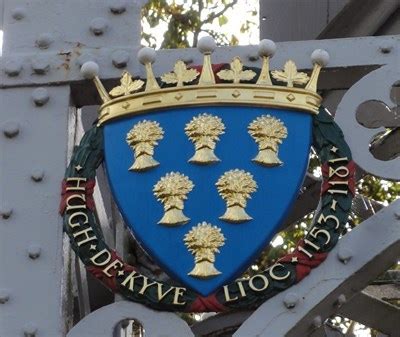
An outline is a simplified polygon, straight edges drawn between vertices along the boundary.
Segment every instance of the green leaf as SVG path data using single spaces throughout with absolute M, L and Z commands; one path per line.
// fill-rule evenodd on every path
M 219 26 L 223 26 L 223 25 L 227 24 L 228 20 L 229 19 L 225 16 L 223 15 L 219 17 L 218 20 Z

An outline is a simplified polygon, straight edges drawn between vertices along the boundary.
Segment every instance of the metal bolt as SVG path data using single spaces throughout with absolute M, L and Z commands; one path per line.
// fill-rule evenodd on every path
M 30 322 L 26 324 L 23 330 L 24 334 L 25 337 L 35 337 L 37 332 L 37 329 L 36 325 Z
M 20 60 L 16 60 L 14 59 L 12 60 L 8 60 L 5 62 L 4 71 L 9 77 L 14 77 L 19 75 L 22 70 L 22 64 Z
M 50 65 L 47 58 L 43 57 L 39 57 L 32 59 L 31 65 L 33 70 L 35 74 L 42 75 L 48 72 Z
M 92 54 L 88 52 L 85 52 L 77 58 L 76 62 L 79 67 L 81 67 L 84 63 L 92 61 L 95 62 L 96 60 L 95 56 Z
M 36 182 L 39 182 L 43 180 L 44 175 L 44 171 L 42 169 L 38 168 L 34 168 L 31 174 L 31 179 Z
M 47 49 L 53 41 L 54 40 L 53 37 L 50 33 L 44 33 L 40 35 L 39 36 L 36 41 L 36 46 L 40 48 L 41 49 Z
M 32 97 L 34 102 L 36 106 L 42 106 L 46 104 L 49 100 L 49 94 L 46 88 L 41 87 L 36 89 L 32 92 Z
M 344 294 L 340 294 L 342 295 L 339 295 L 336 301 L 336 305 L 339 307 L 340 307 L 347 302 L 347 299 L 345 295 Z
M 0 289 L 0 304 L 4 304 L 9 301 L 10 297 L 9 292 L 5 289 Z
M 387 54 L 391 52 L 393 48 L 393 45 L 391 43 L 387 42 L 386 43 L 384 42 L 379 48 L 380 52 L 384 54 Z
M 317 316 L 313 318 L 313 323 L 312 323 L 315 328 L 320 328 L 322 325 L 322 320 L 321 316 Z
M 252 61 L 253 62 L 258 60 L 259 59 L 259 55 L 257 54 L 252 54 L 248 55 L 249 62 L 250 61 Z
M 283 301 L 286 308 L 291 309 L 295 307 L 298 304 L 299 300 L 299 296 L 295 293 L 289 293 L 284 297 Z
M 26 16 L 26 12 L 25 8 L 21 7 L 16 7 L 18 8 L 13 9 L 11 13 L 11 16 L 16 20 L 21 20 Z
M 353 251 L 348 248 L 340 247 L 337 254 L 338 259 L 343 263 L 346 264 L 350 261 L 353 256 Z
M 184 56 L 183 55 L 182 60 L 185 64 L 189 64 L 193 63 L 193 58 L 189 56 Z
M 11 207 L 9 205 L 5 204 L 4 204 L 0 206 L 0 214 L 3 219 L 9 219 L 13 211 Z
M 127 7 L 127 3 L 126 0 L 114 0 L 110 5 L 109 7 L 111 12 L 114 14 L 121 14 L 125 12 Z
M 36 259 L 40 256 L 41 252 L 41 247 L 39 245 L 35 244 L 31 244 L 27 249 L 28 255 L 31 259 Z
M 121 68 L 126 67 L 130 57 L 128 52 L 123 50 L 116 50 L 112 55 L 112 61 L 113 65 L 117 68 Z
M 93 34 L 97 36 L 104 34 L 108 27 L 108 23 L 107 20 L 101 17 L 99 17 L 94 19 L 93 19 L 90 24 L 90 29 Z
M 8 121 L 4 123 L 2 128 L 3 130 L 4 135 L 8 138 L 12 138 L 17 136 L 19 133 L 20 128 L 19 123 L 18 123 L 14 121 Z

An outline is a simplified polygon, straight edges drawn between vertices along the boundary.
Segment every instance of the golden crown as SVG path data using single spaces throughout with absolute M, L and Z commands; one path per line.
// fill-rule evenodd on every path
M 93 79 L 102 101 L 98 123 L 99 125 L 111 120 L 129 115 L 139 114 L 150 110 L 163 109 L 180 106 L 189 106 L 211 104 L 221 104 L 250 105 L 294 109 L 317 115 L 322 99 L 317 92 L 317 83 L 321 68 L 326 65 L 329 59 L 329 55 L 325 50 L 317 49 L 312 54 L 313 70 L 310 76 L 303 72 L 299 72 L 294 62 L 289 59 L 285 64 L 283 70 L 277 70 L 270 72 L 269 60 L 274 55 L 276 48 L 275 43 L 270 40 L 262 40 L 259 45 L 259 54 L 262 59 L 262 67 L 257 78 L 257 73 L 251 69 L 244 69 L 243 64 L 238 56 L 231 61 L 229 69 L 223 69 L 216 73 L 220 83 L 216 83 L 216 79 L 212 67 L 211 55 L 216 46 L 214 40 L 210 37 L 203 37 L 198 44 L 198 49 L 204 56 L 203 65 L 200 72 L 194 68 L 188 68 L 184 62 L 179 60 L 175 63 L 174 70 L 163 75 L 157 80 L 153 72 L 152 65 L 155 60 L 155 50 L 146 47 L 141 49 L 138 54 L 139 61 L 145 66 L 147 80 L 133 79 L 129 72 L 124 71 L 120 80 L 120 84 L 108 92 L 101 82 L 98 76 L 98 66 L 93 62 L 87 62 L 82 66 L 81 71 L 85 78 Z M 277 85 L 272 82 L 271 77 L 277 82 L 284 82 L 287 86 Z

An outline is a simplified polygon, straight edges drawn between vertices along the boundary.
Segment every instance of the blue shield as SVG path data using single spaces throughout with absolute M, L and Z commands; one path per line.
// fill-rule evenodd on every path
M 284 220 L 297 196 L 307 169 L 311 140 L 312 115 L 301 111 L 243 106 L 203 106 L 177 108 L 135 115 L 109 122 L 104 125 L 106 167 L 109 180 L 116 201 L 127 225 L 146 250 L 171 277 L 205 297 L 221 286 L 240 276 L 268 243 Z M 286 135 L 276 144 L 279 164 L 264 164 L 257 160 L 261 146 L 249 132 L 249 125 L 263 116 L 273 117 L 286 127 Z M 193 119 L 205 113 L 216 117 L 223 123 L 224 129 L 207 151 L 210 159 L 214 153 L 215 157 L 210 163 L 197 162 L 196 156 L 202 154 L 188 135 L 188 125 Z M 127 140 L 127 136 L 134 126 L 147 121 L 158 127 L 159 135 L 152 144 L 147 144 L 145 166 L 133 167 L 139 164 L 132 147 Z M 185 193 L 179 197 L 163 190 L 162 183 L 175 174 L 179 174 L 186 184 Z M 246 174 L 253 184 L 246 195 L 236 195 L 238 177 L 223 180 L 224 173 L 236 171 Z M 199 234 L 199 224 L 206 225 L 212 234 L 201 239 L 211 240 L 216 234 L 216 240 L 202 250 L 200 240 L 195 234 Z M 196 269 L 202 266 L 202 254 L 209 254 L 205 274 L 197 273 Z M 178 181 L 169 188 L 177 187 L 183 181 Z

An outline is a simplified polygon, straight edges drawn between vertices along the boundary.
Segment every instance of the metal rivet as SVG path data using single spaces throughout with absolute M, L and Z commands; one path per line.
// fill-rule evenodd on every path
M 37 328 L 35 324 L 31 323 L 27 323 L 24 328 L 23 330 L 24 334 L 25 337 L 35 337 L 38 329 Z
M 11 13 L 11 16 L 16 20 L 21 20 L 26 16 L 26 12 L 25 8 L 21 7 L 16 7 L 18 8 L 13 9 Z
M 4 123 L 2 129 L 4 134 L 7 138 L 11 138 L 16 137 L 19 133 L 20 128 L 19 123 L 18 123 L 14 121 L 8 121 Z
M 7 60 L 5 63 L 4 68 L 4 72 L 10 77 L 14 77 L 19 75 L 22 70 L 22 63 L 18 60 Z
M 193 58 L 189 56 L 184 56 L 181 58 L 182 60 L 185 64 L 189 64 L 193 63 Z
M 119 51 L 115 51 L 112 55 L 112 61 L 113 65 L 117 68 L 122 68 L 126 66 L 130 58 L 129 53 L 123 50 L 117 50 Z
M 44 170 L 43 170 L 39 168 L 34 168 L 32 171 L 31 175 L 31 179 L 36 182 L 39 182 L 43 180 L 44 174 Z
M 353 256 L 353 251 L 347 248 L 341 248 L 343 247 L 339 248 L 337 255 L 338 259 L 343 263 L 346 264 L 350 261 Z
M 5 204 L 4 204 L 0 206 L 0 214 L 3 219 L 9 219 L 12 213 L 13 212 L 11 207 L 9 205 Z
M 252 61 L 253 62 L 258 60 L 259 59 L 259 55 L 257 54 L 252 54 L 248 55 L 249 62 L 250 61 Z
M 383 43 L 379 48 L 380 52 L 384 54 L 387 54 L 391 52 L 393 48 L 393 45 L 391 43 L 387 42 L 388 43 Z
M 89 62 L 91 61 L 96 62 L 96 58 L 93 54 L 86 52 L 83 53 L 77 58 L 76 62 L 79 67 L 81 67 L 84 63 Z
M 104 34 L 108 27 L 108 23 L 107 20 L 101 17 L 99 17 L 94 19 L 93 19 L 90 24 L 90 29 L 93 34 L 97 36 Z
M 47 49 L 53 41 L 54 40 L 52 35 L 49 33 L 44 33 L 40 35 L 39 36 L 36 41 L 36 46 L 42 49 Z
M 31 244 L 27 249 L 28 255 L 31 259 L 36 259 L 40 256 L 41 252 L 41 247 L 39 245 L 35 244 Z
M 340 307 L 347 302 L 347 299 L 345 295 L 344 294 L 340 294 L 342 295 L 339 295 L 337 299 L 335 304 L 339 307 Z
M 47 89 L 41 87 L 36 89 L 32 92 L 32 97 L 34 102 L 36 105 L 37 106 L 42 106 L 46 104 L 49 100 L 49 94 L 47 90 Z
M 0 304 L 4 304 L 9 301 L 10 297 L 9 292 L 5 289 L 0 289 Z
M 293 308 L 298 304 L 299 300 L 299 296 L 295 293 L 290 293 L 286 294 L 283 300 L 284 304 L 287 307 L 285 308 L 291 309 Z
M 37 57 L 33 59 L 32 60 L 31 65 L 33 70 L 35 74 L 42 75 L 48 72 L 50 66 L 47 58 L 43 57 Z
M 111 12 L 114 14 L 121 14 L 125 12 L 127 7 L 127 3 L 126 0 L 114 0 L 110 5 L 109 7 Z
M 321 316 L 317 316 L 313 318 L 313 323 L 312 323 L 315 328 L 320 328 L 322 325 L 322 320 Z

